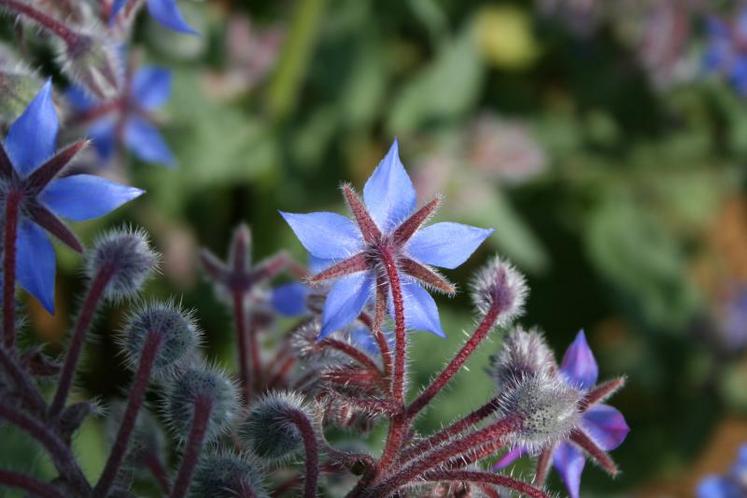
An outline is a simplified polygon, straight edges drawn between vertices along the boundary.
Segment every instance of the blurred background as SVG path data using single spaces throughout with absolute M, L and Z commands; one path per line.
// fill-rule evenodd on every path
M 523 324 L 540 326 L 560 356 L 578 331 L 584 328 L 604 378 L 625 373 L 630 383 L 611 403 L 623 411 L 632 430 L 626 442 L 612 454 L 624 471 L 614 482 L 590 465 L 583 478 L 583 496 L 689 497 L 704 474 L 726 472 L 747 434 L 747 208 L 743 165 L 747 156 L 747 61 L 747 16 L 743 21 L 738 2 L 685 0 L 539 0 L 489 2 L 473 0 L 214 0 L 179 4 L 200 38 L 171 33 L 144 16 L 135 31 L 144 60 L 173 70 L 173 95 L 159 116 L 162 131 L 178 162 L 174 169 L 140 163 L 125 154 L 100 167 L 100 174 L 124 178 L 148 191 L 147 196 L 102 222 L 78 225 L 88 241 L 105 226 L 126 222 L 147 227 L 164 256 L 163 277 L 151 286 L 151 295 L 179 295 L 186 306 L 194 307 L 206 333 L 210 357 L 229 368 L 234 360 L 230 318 L 196 268 L 196 253 L 202 245 L 223 255 L 233 226 L 243 220 L 252 226 L 256 260 L 285 247 L 303 262 L 304 252 L 276 211 L 343 210 L 338 184 L 347 179 L 359 188 L 396 135 L 401 155 L 424 201 L 439 191 L 447 196 L 440 218 L 496 228 L 493 237 L 465 266 L 449 274 L 464 290 L 471 274 L 493 251 L 505 255 L 527 274 L 532 290 Z M 414 385 L 425 383 L 461 342 L 473 319 L 468 297 L 463 292 L 454 299 L 438 298 L 448 339 L 417 333 L 412 364 L 418 373 Z M 90 348 L 79 392 L 106 400 L 120 396 L 127 379 L 110 332 L 122 321 L 116 308 L 100 319 L 97 340 Z M 71 297 L 82 288 L 79 256 L 59 248 L 58 313 L 52 318 L 30 299 L 31 329 L 49 342 L 60 342 L 78 302 Z M 486 346 L 423 422 L 434 428 L 488 399 L 492 386 L 483 371 L 498 342 Z M 104 460 L 102 429 L 93 421 L 76 441 L 88 469 L 96 473 Z M 16 463 L 31 451 L 9 434 L 1 442 Z M 30 47 L 39 61 L 50 58 L 44 47 Z

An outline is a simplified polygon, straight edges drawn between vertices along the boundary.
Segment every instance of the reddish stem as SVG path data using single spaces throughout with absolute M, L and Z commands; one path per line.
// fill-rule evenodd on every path
M 369 494 L 373 496 L 388 496 L 394 491 L 418 478 L 428 471 L 458 456 L 463 455 L 483 445 L 492 440 L 499 440 L 511 432 L 517 427 L 519 420 L 514 417 L 507 417 L 500 420 L 448 445 L 425 454 L 421 458 L 408 465 L 376 487 Z
M 0 363 L 16 386 L 16 392 L 27 403 L 29 407 L 36 411 L 37 413 L 42 414 L 46 412 L 46 404 L 38 389 L 29 375 L 18 363 L 8 350 L 0 347 Z
M 464 482 L 485 483 L 510 489 L 533 498 L 549 498 L 546 493 L 522 481 L 505 476 L 486 472 L 474 471 L 436 471 L 424 476 L 425 480 L 438 482 L 441 481 L 455 481 Z
M 238 355 L 238 361 L 240 384 L 245 403 L 248 404 L 252 395 L 252 380 L 249 369 L 248 347 L 247 340 L 248 331 L 246 325 L 246 314 L 244 306 L 244 295 L 242 291 L 236 290 L 233 293 L 233 307 L 237 341 Z
M 11 190 L 7 195 L 5 209 L 5 217 L 3 271 L 3 326 L 5 347 L 9 350 L 13 349 L 15 345 L 16 330 L 15 315 L 16 254 L 17 248 L 16 241 L 18 228 L 20 204 L 23 196 L 21 192 Z
M 158 454 L 153 451 L 149 451 L 144 457 L 143 462 L 145 466 L 151 473 L 158 483 L 161 490 L 164 495 L 168 495 L 170 491 L 170 483 L 167 470 L 165 468 Z
M 49 418 L 55 419 L 63 410 L 74 379 L 75 373 L 85 341 L 85 337 L 91 326 L 96 311 L 114 271 L 112 265 L 105 265 L 99 269 L 91 282 L 76 323 L 71 341 L 60 376 L 58 383 L 58 387 L 49 411 Z
M 296 359 L 289 356 L 280 364 L 280 366 L 267 383 L 268 389 L 277 388 L 286 378 L 286 377 L 296 363 Z
M 326 338 L 320 341 L 319 347 L 329 347 L 338 351 L 344 354 L 363 366 L 380 376 L 381 372 L 379 366 L 366 354 L 352 345 L 334 338 Z
M 541 452 L 537 460 L 535 475 L 533 481 L 533 485 L 538 486 L 543 486 L 546 480 L 551 466 L 553 462 L 552 458 L 555 450 L 555 445 L 550 445 Z
M 139 412 L 142 407 L 153 367 L 155 363 L 163 338 L 161 334 L 150 332 L 146 338 L 133 384 L 129 392 L 129 399 L 113 446 L 101 476 L 93 491 L 94 498 L 102 498 L 107 496 L 124 461 L 132 433 L 135 427 Z
M 183 498 L 189 489 L 194 471 L 198 463 L 200 455 L 206 434 L 209 421 L 213 409 L 212 400 L 208 397 L 200 396 L 195 401 L 193 418 L 191 428 L 187 440 L 185 449 L 180 467 L 169 498 Z
M 34 21 L 43 28 L 57 36 L 65 42 L 70 47 L 75 45 L 80 41 L 80 36 L 63 23 L 28 4 L 18 0 L 0 0 L 0 6 L 5 5 L 8 10 Z
M 395 403 L 404 407 L 405 376 L 407 341 L 403 298 L 401 284 L 394 259 L 389 247 L 381 246 L 380 253 L 385 267 L 394 305 L 395 331 L 395 357 L 393 366 L 392 387 L 392 396 Z M 407 418 L 403 414 L 392 417 L 385 446 L 377 468 L 378 474 L 386 470 L 395 459 L 407 431 Z
M 84 494 L 90 493 L 90 487 L 77 463 L 75 458 L 68 446 L 52 431 L 48 425 L 4 403 L 0 407 L 0 417 L 24 431 L 41 444 L 48 452 L 55 467 L 63 477 Z
M 20 489 L 39 498 L 65 498 L 63 494 L 50 484 L 41 481 L 25 474 L 0 469 L 0 486 Z
M 500 306 L 494 303 L 490 307 L 476 330 L 450 362 L 422 393 L 415 399 L 407 409 L 407 417 L 412 418 L 420 411 L 431 402 L 434 397 L 443 389 L 464 364 L 490 332 L 502 311 Z
M 375 305 L 375 311 L 373 323 L 369 325 L 373 333 L 381 354 L 385 377 L 390 377 L 392 368 L 392 354 L 389 343 L 382 329 L 386 315 L 387 299 L 387 285 L 384 279 L 377 278 L 376 298 Z
M 291 410 L 289 414 L 290 419 L 301 433 L 305 450 L 305 465 L 304 498 L 315 498 L 317 495 L 317 489 L 319 474 L 319 450 L 315 432 L 307 416 L 299 410 Z
M 496 397 L 456 422 L 436 433 L 403 452 L 400 460 L 403 461 L 414 458 L 435 447 L 441 443 L 459 435 L 495 412 L 498 407 L 500 397 Z

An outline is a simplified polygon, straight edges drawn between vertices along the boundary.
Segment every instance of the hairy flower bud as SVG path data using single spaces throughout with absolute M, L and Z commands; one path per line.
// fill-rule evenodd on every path
M 177 436 L 181 438 L 186 438 L 192 424 L 198 402 L 208 402 L 210 406 L 210 414 L 205 437 L 206 442 L 215 439 L 227 426 L 234 416 L 237 408 L 237 390 L 235 385 L 222 373 L 214 369 L 198 368 L 194 367 L 187 370 L 174 382 L 165 399 L 165 414 L 170 425 Z
M 113 40 L 104 34 L 100 26 L 92 24 L 59 41 L 58 46 L 58 59 L 65 74 L 77 84 L 87 90 L 95 97 L 105 100 L 116 97 L 120 87 L 123 73 L 117 47 Z
M 157 266 L 158 256 L 150 246 L 147 234 L 141 229 L 124 229 L 111 230 L 99 238 L 87 255 L 86 269 L 90 279 L 100 271 L 105 270 L 111 272 L 110 280 L 105 292 L 105 296 L 110 299 L 117 299 L 130 297 L 138 293 L 147 279 L 153 272 Z
M 261 465 L 255 458 L 248 454 L 220 453 L 206 456 L 202 459 L 195 473 L 190 496 L 194 498 L 234 498 L 238 496 L 252 496 L 258 498 L 270 498 L 264 486 Z
M 499 399 L 499 413 L 505 417 L 517 417 L 520 421 L 518 429 L 511 436 L 513 445 L 525 448 L 531 452 L 537 451 L 548 444 L 565 438 L 578 424 L 580 417 L 578 405 L 582 398 L 582 393 L 568 384 L 557 375 L 539 374 L 526 377 L 506 386 Z
M 284 460 L 293 456 L 302 448 L 302 435 L 289 416 L 292 411 L 307 411 L 302 396 L 292 392 L 273 392 L 265 395 L 253 403 L 253 407 L 240 427 L 240 436 L 247 441 L 248 447 L 261 458 L 272 461 Z
M 493 260 L 483 267 L 474 277 L 471 285 L 472 289 L 472 298 L 476 308 L 485 315 L 490 309 L 498 309 L 497 325 L 504 326 L 509 324 L 522 313 L 528 291 L 524 277 L 510 264 L 497 256 Z
M 505 337 L 500 351 L 491 358 L 490 374 L 500 388 L 508 384 L 517 382 L 526 377 L 546 373 L 554 373 L 557 369 L 557 364 L 553 353 L 547 344 L 541 332 L 534 328 L 528 331 L 521 327 L 516 327 Z
M 199 332 L 190 313 L 182 310 L 171 302 L 154 302 L 142 305 L 131 314 L 120 337 L 121 344 L 126 354 L 131 368 L 135 369 L 139 363 L 149 335 L 156 333 L 159 337 L 158 353 L 155 359 L 152 372 L 154 376 L 163 378 L 181 365 L 185 360 L 189 360 L 199 344 Z

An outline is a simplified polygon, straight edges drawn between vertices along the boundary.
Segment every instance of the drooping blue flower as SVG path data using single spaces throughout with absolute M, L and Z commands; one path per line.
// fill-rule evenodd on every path
M 560 367 L 560 374 L 568 383 L 586 393 L 585 403 L 579 407 L 581 414 L 581 423 L 568 439 L 544 449 L 539 461 L 551 463 L 559 473 L 571 498 L 579 498 L 581 477 L 588 454 L 607 470 L 612 471 L 612 461 L 606 462 L 606 453 L 615 449 L 624 441 L 630 430 L 621 412 L 615 408 L 601 402 L 622 386 L 622 380 L 617 384 L 613 381 L 597 386 L 598 374 L 598 366 L 593 354 L 587 343 L 584 332 L 580 331 L 573 342 L 566 351 Z M 514 448 L 503 456 L 493 468 L 500 469 L 505 468 L 527 452 L 521 448 Z
M 342 190 L 355 220 L 328 211 L 305 214 L 281 213 L 314 261 L 313 267 L 324 268 L 310 280 L 315 283 L 334 280 L 326 299 L 320 337 L 325 337 L 355 320 L 374 294 L 377 287 L 384 289 L 389 281 L 387 266 L 393 263 L 400 280 L 407 328 L 425 330 L 444 336 L 435 301 L 423 287 L 449 293 L 455 292 L 453 286 L 430 266 L 452 269 L 462 264 L 493 231 L 456 223 L 442 222 L 422 228 L 438 207 L 440 200 L 435 199 L 416 211 L 416 191 L 399 158 L 397 140 L 364 185 L 362 201 L 349 185 L 344 185 Z M 394 315 L 391 292 L 388 293 L 390 314 Z
M 739 449 L 737 459 L 728 473 L 724 475 L 710 475 L 704 478 L 699 484 L 697 490 L 697 498 L 742 498 L 747 495 L 747 443 Z
M 303 315 L 307 310 L 307 300 L 310 290 L 307 286 L 297 282 L 290 282 L 276 287 L 272 290 L 272 294 L 270 300 L 273 309 L 282 315 L 292 317 Z
M 151 66 L 146 66 L 127 76 L 125 88 L 129 89 L 127 93 L 116 99 L 104 102 L 95 101 L 84 89 L 74 86 L 67 91 L 67 98 L 76 114 L 74 118 L 74 122 L 87 127 L 88 134 L 92 139 L 97 151 L 103 159 L 110 159 L 118 147 L 123 145 L 142 161 L 171 167 L 175 165 L 175 159 L 171 151 L 155 125 L 154 112 L 168 101 L 171 93 L 171 74 L 167 69 Z
M 182 33 L 195 35 L 200 34 L 187 23 L 177 5 L 176 0 L 147 0 L 147 7 L 149 14 L 161 24 L 170 29 Z M 112 10 L 112 19 L 116 16 L 129 0 L 115 0 Z
M 747 39 L 747 8 L 740 10 L 733 21 L 729 21 L 713 16 L 706 19 L 706 32 L 707 40 L 703 58 L 703 66 L 706 71 L 720 74 L 742 95 L 747 95 L 747 51 L 746 47 Z
M 142 190 L 114 183 L 95 176 L 85 174 L 61 176 L 65 168 L 84 145 L 85 141 L 76 142 L 55 153 L 59 123 L 52 99 L 52 82 L 47 82 L 21 115 L 11 126 L 0 149 L 0 182 L 3 207 L 10 195 L 20 196 L 20 215 L 17 237 L 17 278 L 20 286 L 38 299 L 48 311 L 54 312 L 55 253 L 47 234 L 51 234 L 76 251 L 83 251 L 81 243 L 59 218 L 82 221 L 100 217 L 142 194 Z

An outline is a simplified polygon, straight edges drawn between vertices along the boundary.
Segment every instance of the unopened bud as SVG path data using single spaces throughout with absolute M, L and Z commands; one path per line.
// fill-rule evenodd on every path
M 497 325 L 502 326 L 508 325 L 522 313 L 528 291 L 524 277 L 510 264 L 499 257 L 495 257 L 492 261 L 483 267 L 474 277 L 471 285 L 473 302 L 479 311 L 485 315 L 492 309 L 498 312 Z
M 221 453 L 223 454 L 208 455 L 202 459 L 195 473 L 190 496 L 194 498 L 234 498 L 238 496 L 250 496 L 258 498 L 270 498 L 263 483 L 262 466 L 255 458 L 247 454 Z
M 253 403 L 253 407 L 239 429 L 241 437 L 247 441 L 247 445 L 260 458 L 272 461 L 284 460 L 295 455 L 302 447 L 302 434 L 289 416 L 294 411 L 307 411 L 301 395 L 291 392 L 276 392 L 267 394 Z

